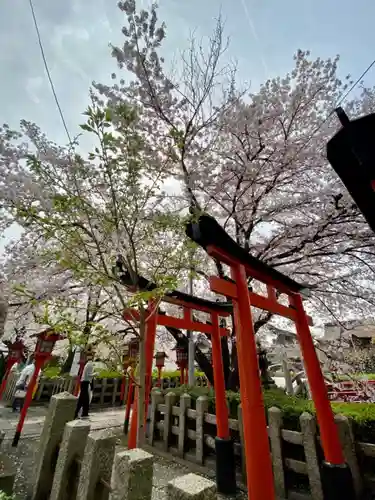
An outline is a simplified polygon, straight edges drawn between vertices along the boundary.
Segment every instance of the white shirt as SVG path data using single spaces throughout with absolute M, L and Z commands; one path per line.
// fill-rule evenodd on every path
M 90 361 L 88 361 L 85 365 L 82 375 L 81 380 L 81 382 L 91 382 L 93 378 L 93 371 L 94 373 L 93 363 Z
M 29 383 L 30 382 L 35 370 L 35 364 L 33 363 L 28 365 L 24 368 L 23 369 L 18 380 L 17 381 L 16 385 L 26 384 L 24 385 L 26 389 Z

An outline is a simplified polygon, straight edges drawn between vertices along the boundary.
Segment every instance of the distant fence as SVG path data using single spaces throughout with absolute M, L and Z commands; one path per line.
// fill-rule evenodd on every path
M 186 393 L 179 398 L 172 392 L 163 397 L 161 392 L 154 389 L 152 396 L 150 423 L 148 431 L 148 445 L 207 467 L 215 467 L 215 457 L 216 415 L 208 413 L 208 398 L 202 395 L 195 401 Z M 320 472 L 320 464 L 323 458 L 315 417 L 307 413 L 300 415 L 300 431 L 284 429 L 282 413 L 278 408 L 270 408 L 268 412 L 268 431 L 273 464 L 276 494 L 281 498 L 312 498 L 316 500 L 323 500 Z M 358 495 L 362 492 L 363 486 L 369 486 L 375 482 L 374 466 L 375 462 L 375 444 L 354 441 L 350 423 L 346 417 L 337 414 L 336 419 L 346 460 L 351 469 Z M 231 435 L 234 442 L 235 454 L 238 467 L 238 472 L 246 484 L 246 474 L 243 450 L 242 409 L 238 406 L 238 418 L 229 420 Z
M 121 387 L 123 382 L 123 378 L 99 378 L 94 380 L 94 386 L 93 395 L 91 403 L 94 406 L 109 407 L 121 404 Z M 52 379 L 41 376 L 33 402 L 41 403 L 45 403 L 49 401 L 53 395 L 63 392 L 73 393 L 76 381 L 76 377 L 57 377 Z M 7 385 L 2 398 L 4 402 L 11 402 L 14 395 L 16 382 L 19 377 L 19 373 L 11 373 L 8 379 Z M 179 377 L 170 377 L 162 379 L 163 389 L 179 387 L 180 383 Z M 208 385 L 205 377 L 197 377 L 195 385 L 202 386 Z M 126 382 L 124 400 L 126 401 L 128 387 Z M 154 386 L 158 382 L 154 379 Z

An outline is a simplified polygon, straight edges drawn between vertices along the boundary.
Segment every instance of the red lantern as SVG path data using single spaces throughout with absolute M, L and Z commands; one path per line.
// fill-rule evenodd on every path
M 185 382 L 185 371 L 187 370 L 188 364 L 188 351 L 186 348 L 182 347 L 177 347 L 175 348 L 176 354 L 176 363 L 179 368 L 181 373 L 180 376 L 180 382 L 182 386 Z
M 8 347 L 8 355 L 6 365 L 6 369 L 0 388 L 0 399 L 6 387 L 8 377 L 12 368 L 14 364 L 18 363 L 22 358 L 24 350 L 24 345 L 23 341 L 16 338 L 15 342 L 5 341 L 4 340 L 4 344 Z
M 8 348 L 9 352 L 8 357 L 8 361 L 13 367 L 13 364 L 21 360 L 25 346 L 22 340 L 17 339 L 13 342 L 8 341 L 4 341 L 4 343 Z
M 139 340 L 136 338 L 130 341 L 128 345 L 129 347 L 129 356 L 131 363 L 135 363 L 137 360 L 139 353 Z
M 158 370 L 158 378 L 157 385 L 160 386 L 161 386 L 161 376 L 162 370 L 165 365 L 165 359 L 167 356 L 165 352 L 161 351 L 156 353 L 155 357 L 157 370 Z
M 165 365 L 165 359 L 167 356 L 165 352 L 157 352 L 155 356 L 156 363 L 156 367 L 159 368 L 163 368 Z
M 18 442 L 20 438 L 24 422 L 28 408 L 32 400 L 34 389 L 37 382 L 39 373 L 45 362 L 51 357 L 54 346 L 57 341 L 62 339 L 63 337 L 58 334 L 52 329 L 50 328 L 30 337 L 37 337 L 37 342 L 34 353 L 35 361 L 35 367 L 33 375 L 27 389 L 25 400 L 15 434 L 13 439 L 12 446 L 17 446 Z

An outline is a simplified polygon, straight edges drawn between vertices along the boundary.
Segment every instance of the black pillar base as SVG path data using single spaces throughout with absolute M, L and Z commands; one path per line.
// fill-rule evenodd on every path
M 20 431 L 16 431 L 12 442 L 12 447 L 17 447 L 21 434 L 21 432 Z
M 125 435 L 127 435 L 129 426 L 129 419 L 126 419 L 124 422 L 123 431 Z
M 323 495 L 324 500 L 355 500 L 356 498 L 351 470 L 347 464 L 341 464 L 339 465 L 322 462 L 321 474 Z
M 219 493 L 229 495 L 235 494 L 237 489 L 236 482 L 236 469 L 234 451 L 234 447 L 232 439 L 224 439 L 217 437 L 215 439 L 216 461 L 216 479 L 217 489 Z

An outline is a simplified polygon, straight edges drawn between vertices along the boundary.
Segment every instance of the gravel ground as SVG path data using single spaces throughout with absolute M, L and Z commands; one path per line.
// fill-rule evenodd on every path
M 17 500 L 29 500 L 31 496 L 32 490 L 33 476 L 39 440 L 38 438 L 26 438 L 20 441 L 17 448 L 11 448 L 11 440 L 4 440 L 2 447 L 2 451 L 12 460 L 16 467 L 17 471 L 14 490 Z M 162 457 L 155 456 L 153 487 L 152 500 L 166 500 L 166 487 L 168 482 L 177 477 L 191 472 L 191 468 L 166 459 Z M 241 500 L 247 496 L 242 493 L 237 497 Z

